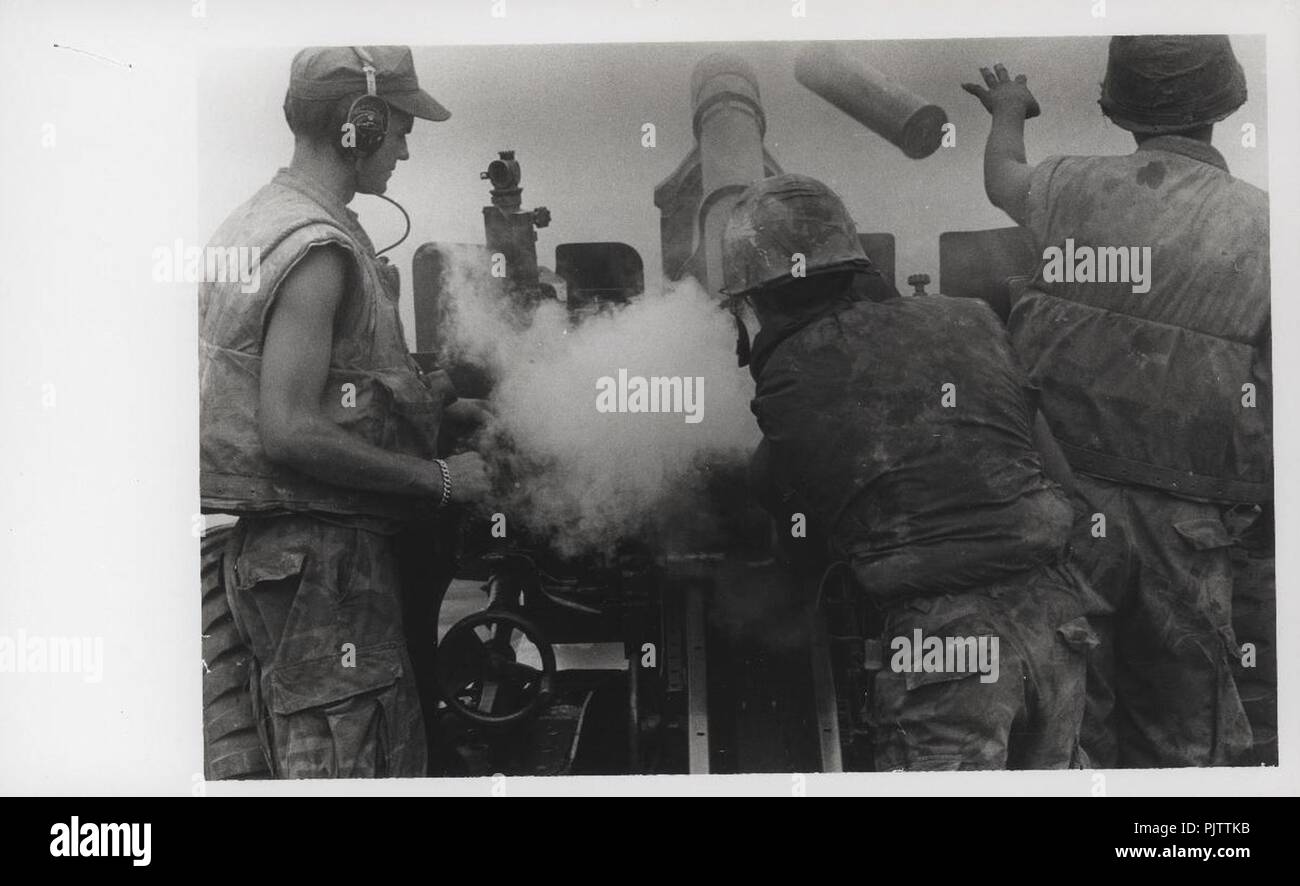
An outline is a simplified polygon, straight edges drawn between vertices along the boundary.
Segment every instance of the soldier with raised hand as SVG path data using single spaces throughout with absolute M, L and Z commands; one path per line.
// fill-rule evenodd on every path
M 1271 557 L 1271 540 L 1259 543 L 1271 511 L 1272 479 L 1268 205 L 1266 192 L 1233 177 L 1211 141 L 1214 124 L 1230 116 L 1246 99 L 1245 77 L 1226 36 L 1113 37 L 1099 105 L 1112 122 L 1133 134 L 1137 150 L 1124 156 L 1053 156 L 1034 166 L 1025 162 L 1024 121 L 1040 112 L 1023 74 L 1012 78 L 1002 65 L 982 70 L 984 85 L 963 84 L 993 115 L 984 160 L 984 182 L 989 199 L 1030 232 L 1046 260 L 1009 316 L 1013 344 L 1042 395 L 1041 407 L 1075 474 L 1081 516 L 1073 544 L 1097 589 L 1115 610 L 1090 671 L 1086 747 L 1097 766 L 1207 766 L 1242 761 L 1253 737 L 1233 675 L 1243 640 L 1272 648 L 1272 569 L 1243 569 L 1236 593 L 1251 636 L 1233 636 L 1233 546 L 1254 558 Z M 1118 250 L 1150 250 L 1142 286 L 1126 279 Z M 1080 256 L 1075 266 L 1052 268 L 1048 255 Z M 1262 739 L 1269 701 L 1257 705 Z
M 920 770 L 1070 767 L 1079 764 L 1078 737 L 1084 702 L 1084 648 L 1093 640 L 1082 614 L 1093 604 L 1086 584 L 1065 562 L 1065 548 L 1072 517 L 1067 497 L 1045 472 L 1046 462 L 1063 466 L 1040 432 L 1024 378 L 996 315 L 984 302 L 938 296 L 903 298 L 881 278 L 864 252 L 841 198 L 814 178 L 787 174 L 759 181 L 741 195 L 726 226 L 723 242 L 725 294 L 751 303 L 761 328 L 748 355 L 757 390 L 751 406 L 764 436 L 750 470 L 760 500 L 786 534 L 796 513 L 805 515 L 807 538 L 786 540 L 790 548 L 808 547 L 801 559 L 848 563 L 865 598 L 882 611 L 885 666 L 875 677 L 873 712 L 876 768 Z M 971 663 L 902 653 L 919 634 L 949 648 L 970 638 L 996 650 L 995 669 L 981 673 Z
M 380 257 L 348 205 L 356 193 L 383 194 L 398 161 L 408 158 L 406 138 L 416 118 L 444 121 L 450 114 L 418 85 L 410 51 L 404 47 L 306 48 L 294 58 L 283 110 L 296 140 L 291 164 L 229 216 L 214 236 L 214 245 L 260 249 L 260 289 L 242 293 L 237 281 L 204 283 L 200 290 L 201 492 L 204 511 L 239 515 L 225 558 L 226 589 L 232 615 L 254 658 L 253 702 L 268 766 L 280 778 L 418 776 L 426 774 L 426 737 L 411 662 L 404 643 L 394 535 L 409 519 L 455 502 L 472 502 L 487 491 L 483 462 L 474 452 L 438 460 L 435 450 L 440 422 L 455 411 L 444 379 L 423 377 L 407 350 L 399 314 L 396 270 Z

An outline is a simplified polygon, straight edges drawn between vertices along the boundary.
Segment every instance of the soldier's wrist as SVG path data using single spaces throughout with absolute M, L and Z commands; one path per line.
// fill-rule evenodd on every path
M 434 506 L 439 509 L 444 508 L 451 502 L 453 489 L 451 473 L 446 460 L 442 459 L 434 459 L 434 464 L 438 468 L 441 482 L 439 492 Z
M 440 459 L 430 459 L 425 462 L 418 479 L 415 492 L 418 498 L 418 510 L 430 513 L 440 510 L 443 506 L 442 502 L 447 495 L 447 484 L 442 468 L 439 464 Z

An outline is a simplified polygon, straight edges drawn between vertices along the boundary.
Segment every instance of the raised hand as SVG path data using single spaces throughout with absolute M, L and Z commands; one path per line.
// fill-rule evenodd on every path
M 1041 112 L 1038 102 L 1027 87 L 1027 77 L 1023 74 L 1017 75 L 1013 80 L 1003 64 L 997 62 L 992 71 L 986 67 L 981 67 L 980 71 L 986 86 L 982 87 L 974 83 L 963 83 L 962 88 L 979 99 L 983 106 L 992 114 L 996 114 L 1000 111 L 1013 112 L 1018 109 L 1022 119 L 1029 119 L 1038 116 Z

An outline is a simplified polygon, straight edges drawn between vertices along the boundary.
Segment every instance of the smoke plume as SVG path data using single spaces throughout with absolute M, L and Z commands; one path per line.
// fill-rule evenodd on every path
M 543 301 L 525 326 L 486 279 L 480 251 L 444 251 L 444 292 L 448 293 L 448 358 L 484 366 L 495 383 L 489 402 L 497 418 L 478 446 L 493 471 L 509 477 L 503 500 L 490 503 L 514 527 L 522 525 L 566 555 L 612 551 L 619 539 L 669 536 L 679 539 L 693 521 L 707 525 L 714 509 L 705 485 L 722 471 L 742 466 L 761 436 L 748 406 L 754 390 L 746 370 L 736 367 L 732 318 L 693 279 L 674 284 L 573 324 L 564 302 Z M 617 379 L 621 369 L 629 376 L 702 379 L 701 420 L 689 424 L 682 412 L 601 412 L 597 410 L 598 379 Z

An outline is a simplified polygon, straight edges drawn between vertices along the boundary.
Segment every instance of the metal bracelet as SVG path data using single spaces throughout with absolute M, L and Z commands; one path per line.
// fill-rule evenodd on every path
M 438 507 L 443 508 L 447 506 L 451 500 L 452 490 L 452 485 L 451 474 L 446 461 L 442 459 L 434 459 L 440 470 L 443 482 L 442 487 L 442 492 Z

